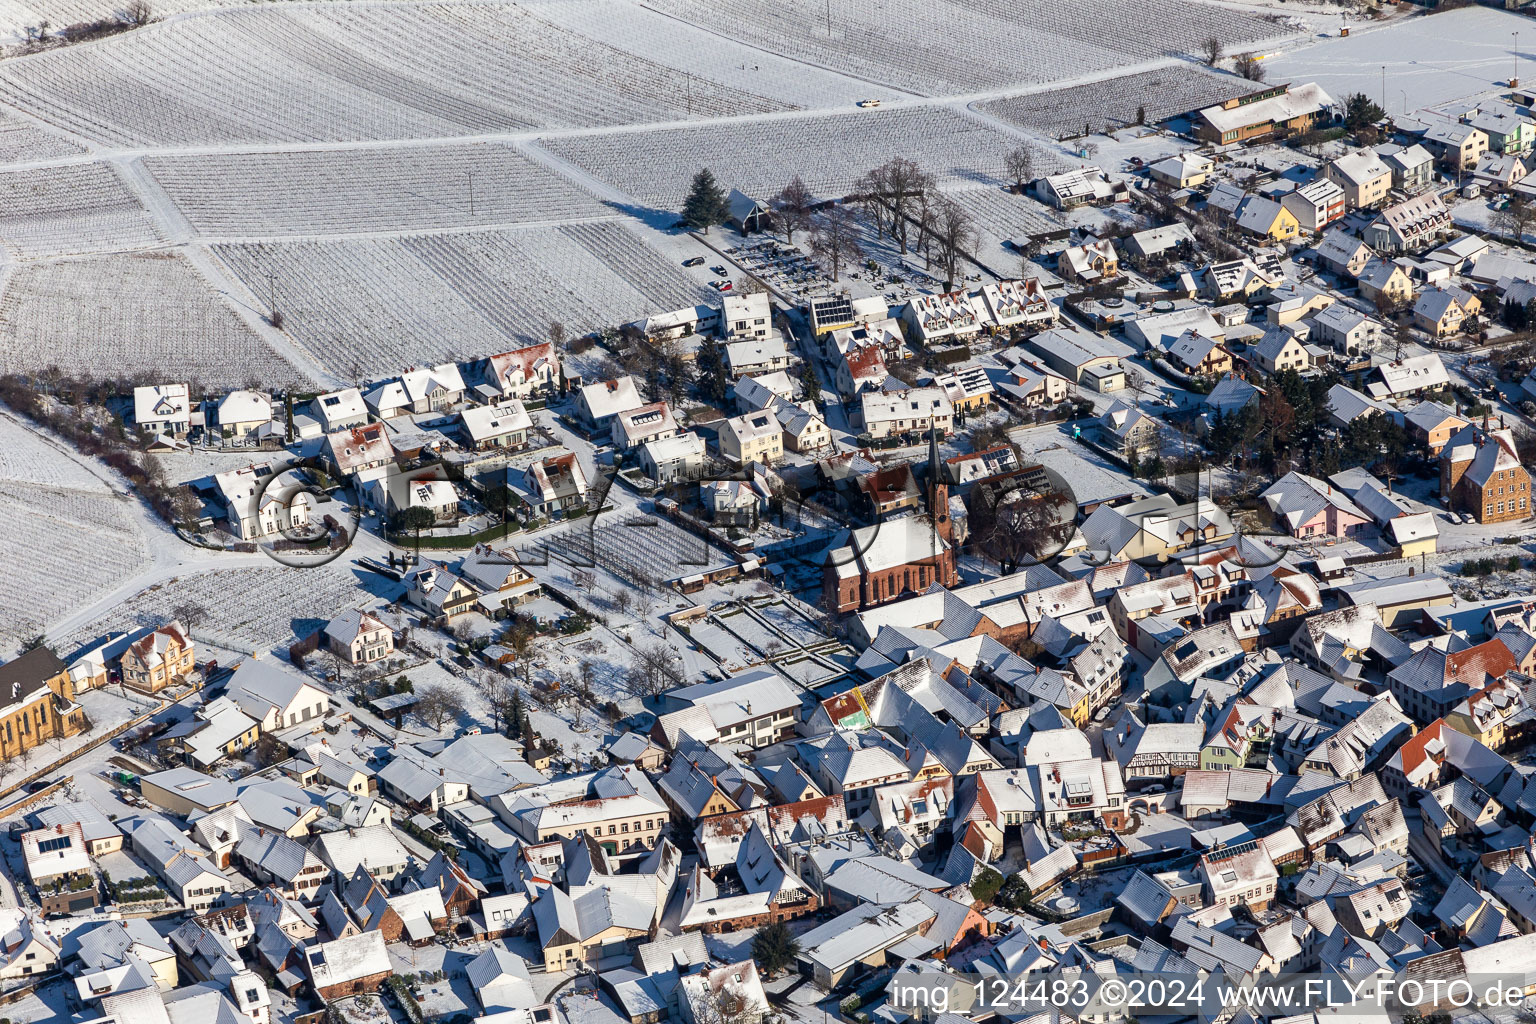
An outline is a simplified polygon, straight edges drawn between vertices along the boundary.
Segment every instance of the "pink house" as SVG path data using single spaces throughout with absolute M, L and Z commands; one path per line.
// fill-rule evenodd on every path
M 1344 491 L 1325 481 L 1297 472 L 1290 472 L 1262 494 L 1276 521 L 1293 537 L 1342 537 L 1351 536 L 1370 525 L 1371 520 Z

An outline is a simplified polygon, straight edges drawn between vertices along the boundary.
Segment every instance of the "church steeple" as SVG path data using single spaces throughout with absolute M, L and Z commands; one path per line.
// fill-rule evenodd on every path
M 938 442 L 939 431 L 936 426 L 930 429 L 928 480 L 929 512 L 933 522 L 935 533 L 947 544 L 952 544 L 952 526 L 949 514 L 948 486 L 944 479 L 942 466 L 939 455 Z

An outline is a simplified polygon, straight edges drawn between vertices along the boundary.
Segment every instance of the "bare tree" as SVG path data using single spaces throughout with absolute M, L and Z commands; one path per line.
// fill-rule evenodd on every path
M 416 691 L 417 699 L 416 711 L 423 720 L 431 722 L 434 729 L 440 732 L 448 719 L 463 713 L 464 707 L 457 692 L 450 686 L 440 683 L 431 683 Z
M 834 206 L 819 217 L 811 244 L 813 253 L 830 264 L 834 283 L 838 281 L 842 267 L 863 257 L 863 251 L 858 241 L 858 225 L 852 213 L 843 206 Z
M 1033 180 L 1033 157 L 1027 147 L 1021 145 L 1007 154 L 1004 160 L 1005 174 L 1014 184 L 1015 191 L 1023 193 L 1027 184 Z
M 579 590 L 585 593 L 589 592 L 595 584 L 596 580 L 595 574 L 589 570 L 582 568 L 577 568 L 572 571 L 571 575 L 572 583 Z
M 1213 67 L 1221 60 L 1224 50 L 1224 46 L 1221 40 L 1214 35 L 1207 38 L 1202 44 L 1202 49 L 1207 65 Z
M 487 670 L 478 674 L 477 678 L 481 692 L 492 714 L 494 728 L 500 733 L 504 721 L 508 720 L 513 703 L 513 697 L 518 692 L 509 680 L 499 672 Z
M 1263 82 L 1268 72 L 1257 53 L 1244 53 L 1234 59 L 1233 68 L 1241 77 L 1250 81 Z
M 188 630 L 194 629 L 208 620 L 208 611 L 206 606 L 194 601 L 185 601 L 174 606 L 172 610 L 172 617 Z
M 787 241 L 792 244 L 795 231 L 807 230 L 811 227 L 814 205 L 814 198 L 799 175 L 795 175 L 773 201 L 773 205 L 779 216 L 781 225 Z
M 152 6 L 145 0 L 130 0 L 123 10 L 123 20 L 128 24 L 135 27 L 141 27 L 152 21 L 154 16 Z
M 936 204 L 936 220 L 933 233 L 934 241 L 938 249 L 938 260 L 944 272 L 946 291 L 952 289 L 959 276 L 960 264 L 968 250 L 975 249 L 977 237 L 973 222 L 968 212 L 952 200 L 943 197 Z
M 635 659 L 628 673 L 628 681 L 633 689 L 643 695 L 654 696 L 674 687 L 682 681 L 682 663 L 675 650 L 665 643 L 658 641 L 635 649 Z
M 1511 193 L 1505 206 L 1494 213 L 1491 224 L 1495 231 L 1505 235 L 1518 242 L 1523 242 L 1526 231 L 1536 214 L 1536 207 L 1522 196 L 1516 193 Z
M 627 614 L 633 604 L 633 594 L 629 589 L 625 588 L 615 592 L 613 596 L 613 603 L 617 611 L 621 614 Z
M 568 339 L 567 329 L 561 321 L 552 321 L 548 328 L 548 339 L 557 350 L 562 349 Z

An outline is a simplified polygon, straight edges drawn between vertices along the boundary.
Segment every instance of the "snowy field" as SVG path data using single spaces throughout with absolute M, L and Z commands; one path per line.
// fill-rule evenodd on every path
M 530 228 L 495 232 L 313 242 L 276 242 L 216 245 L 216 254 L 253 289 L 264 294 L 268 274 L 274 274 L 286 329 L 331 370 L 347 374 L 357 365 L 365 375 L 404 365 L 467 357 L 543 339 L 549 322 L 559 319 L 573 335 L 615 325 L 652 313 L 705 301 L 715 294 L 647 246 L 637 234 L 621 223 L 600 222 L 552 228 Z
M 237 651 L 277 651 L 322 627 L 329 618 L 351 607 L 371 606 L 400 595 L 401 585 L 340 560 L 324 567 L 309 570 L 275 565 L 199 572 L 166 581 L 130 597 L 105 616 L 59 639 L 60 649 L 73 649 L 103 633 L 160 624 L 173 617 L 172 610 L 186 603 L 205 610 L 204 623 L 193 628 L 194 637 Z
M 707 165 L 721 182 L 752 195 L 777 195 L 792 175 L 799 174 L 812 192 L 820 196 L 845 195 L 862 174 L 893 157 L 904 156 L 947 181 L 993 182 L 1002 179 L 1004 156 L 1022 141 L 952 109 L 936 107 L 908 107 L 850 111 L 840 115 L 791 118 L 607 135 L 576 135 L 542 139 L 540 146 L 639 200 L 662 209 L 678 209 L 693 175 Z M 1060 157 L 1041 149 L 1036 154 L 1037 174 L 1064 165 Z
M 534 0 L 526 5 L 539 15 L 598 42 L 693 74 L 690 88 L 698 85 L 700 76 L 796 108 L 850 106 L 869 95 L 869 83 L 730 40 L 627 0 Z
M 1060 139 L 1082 136 L 1086 125 L 1095 133 L 1136 123 L 1138 109 L 1143 111 L 1148 124 L 1255 91 L 1262 86 L 1233 75 L 1218 74 L 1187 63 L 1166 68 L 1105 79 L 1081 85 L 1009 97 L 979 104 L 977 109 L 1044 136 Z
M 145 165 L 199 233 L 221 237 L 246 237 L 418 231 L 544 221 L 568 221 L 613 215 L 613 210 L 502 142 L 405 149 L 338 150 L 156 157 L 145 160 Z
M 7 165 L 77 155 L 83 152 L 83 148 L 77 144 L 19 117 L 0 111 L 0 164 Z
M 17 258 L 24 258 L 140 248 L 157 244 L 159 236 L 145 209 L 113 167 L 102 162 L 38 168 L 0 173 L 0 243 Z
M 594 126 L 764 112 L 788 106 L 579 36 L 515 4 L 442 4 L 420 5 L 263 6 L 163 22 L 86 46 L 67 47 L 7 62 L 0 70 L 0 98 L 29 108 L 51 122 L 100 142 L 131 145 L 434 138 L 514 132 L 540 127 Z
M 1270 82 L 1316 82 L 1337 101 L 1361 91 L 1395 115 L 1500 90 L 1515 71 L 1514 32 L 1524 31 L 1536 38 L 1529 19 L 1516 14 L 1480 6 L 1475 6 L 1396 22 L 1378 28 L 1357 24 L 1349 37 L 1323 39 L 1310 46 L 1266 61 Z M 1536 66 L 1526 56 L 1519 77 L 1523 80 L 1536 72 Z
M 1202 40 L 1213 34 L 1223 39 L 1230 50 L 1255 41 L 1290 34 L 1285 28 L 1261 16 L 1214 7 L 1198 7 L 1172 0 L 1143 0 L 1134 6 L 1133 26 L 1126 18 L 1133 10 L 1107 1 L 1040 0 L 1023 6 L 999 0 L 902 0 L 830 5 L 818 0 L 651 0 L 650 6 L 723 35 L 889 87 L 929 95 L 972 92 L 1020 84 L 1055 81 L 1198 50 Z
M 945 194 L 970 214 L 976 226 L 980 241 L 976 256 L 995 271 L 1011 276 L 1019 276 L 1020 255 L 1003 247 L 1002 242 L 1024 236 L 1061 230 L 1068 225 L 1061 213 L 1035 200 L 995 187 L 978 187 L 948 190 Z
M 11 584 L 0 597 L 0 646 L 7 647 L 41 631 L 43 623 L 55 620 L 83 602 L 110 591 L 146 565 L 150 554 L 129 499 L 119 496 L 85 466 L 9 415 L 0 417 L 0 539 L 10 569 Z
M 273 352 L 183 257 L 170 251 L 67 259 L 13 267 L 0 298 L 0 364 L 13 371 L 42 369 L 51 365 L 107 368 L 110 375 L 161 374 L 173 366 L 180 378 L 195 377 L 208 385 L 241 386 L 254 379 L 274 388 L 306 380 L 294 366 Z

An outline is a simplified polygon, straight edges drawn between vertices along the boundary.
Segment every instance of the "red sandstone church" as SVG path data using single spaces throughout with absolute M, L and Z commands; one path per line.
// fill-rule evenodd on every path
M 947 487 L 939 470 L 936 440 L 931 440 L 928 479 L 929 514 L 891 519 L 853 530 L 846 545 L 829 551 L 823 569 L 824 604 L 830 613 L 841 614 L 884 604 L 926 591 L 934 582 L 950 588 L 958 585 Z

